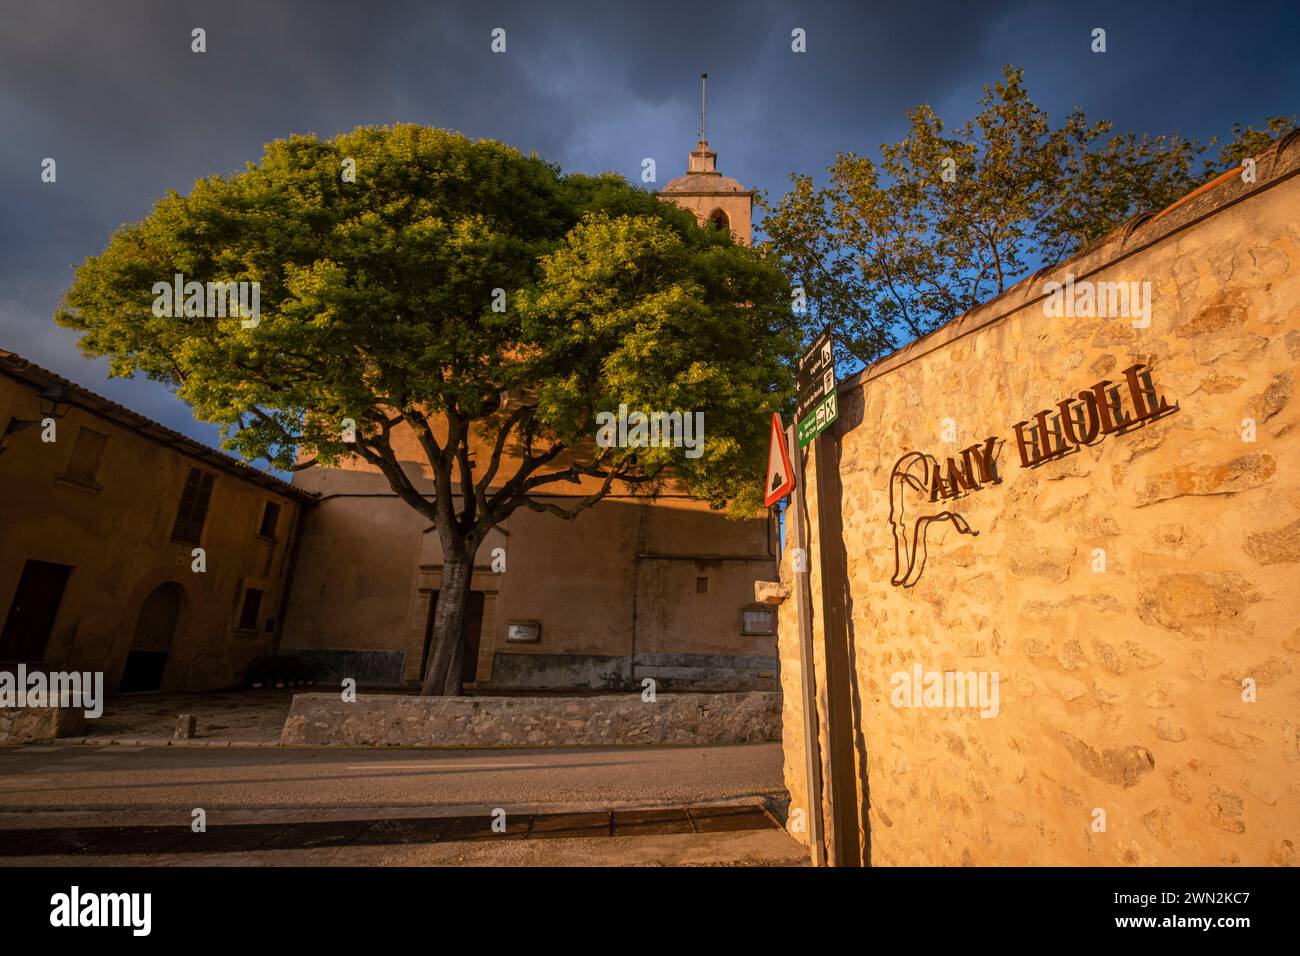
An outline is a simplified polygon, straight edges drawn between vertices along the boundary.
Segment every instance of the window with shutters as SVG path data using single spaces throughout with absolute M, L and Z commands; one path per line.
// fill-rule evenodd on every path
M 189 473 L 182 494 L 171 537 L 174 542 L 198 544 L 202 535 L 210 502 L 215 476 L 192 467 Z

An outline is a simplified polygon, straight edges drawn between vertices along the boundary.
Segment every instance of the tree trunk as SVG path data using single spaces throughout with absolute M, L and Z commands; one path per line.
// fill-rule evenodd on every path
M 457 695 L 461 693 L 460 673 L 467 636 L 465 632 L 473 565 L 473 553 L 455 553 L 445 548 L 442 577 L 432 631 L 428 668 L 424 676 L 421 692 L 422 696 Z

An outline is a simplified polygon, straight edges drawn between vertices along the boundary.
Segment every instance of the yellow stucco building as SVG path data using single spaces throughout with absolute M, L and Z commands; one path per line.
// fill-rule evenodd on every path
M 103 671 L 108 690 L 209 689 L 244 684 L 250 662 L 271 653 L 283 627 L 284 604 L 304 508 L 312 501 L 306 493 L 168 429 L 11 353 L 0 349 L 0 419 L 5 429 L 0 459 L 0 597 L 0 666 L 20 662 L 43 663 L 48 669 Z

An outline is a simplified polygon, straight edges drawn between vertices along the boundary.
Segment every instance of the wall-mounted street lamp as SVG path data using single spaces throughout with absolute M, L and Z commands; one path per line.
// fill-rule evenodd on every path
M 9 436 L 28 428 L 43 426 L 47 420 L 58 420 L 64 417 L 71 406 L 65 397 L 65 389 L 59 385 L 51 385 L 39 394 L 41 419 L 27 420 L 12 417 L 0 438 L 0 453 L 6 449 Z

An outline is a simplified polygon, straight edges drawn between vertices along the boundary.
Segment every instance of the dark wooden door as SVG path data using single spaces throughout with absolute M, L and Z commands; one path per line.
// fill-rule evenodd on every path
M 462 659 L 461 674 L 461 684 L 475 681 L 485 601 L 485 593 L 470 591 L 465 622 L 465 651 Z M 434 622 L 439 592 L 434 590 L 430 596 L 430 604 L 426 625 L 424 643 L 419 679 L 423 680 L 428 666 Z
M 158 690 L 161 686 L 181 606 L 181 587 L 173 583 L 164 583 L 151 592 L 141 607 L 132 644 L 118 688 L 120 693 Z
M 74 567 L 28 559 L 25 564 L 0 637 L 0 660 L 15 661 L 41 661 L 44 656 L 67 582 Z

